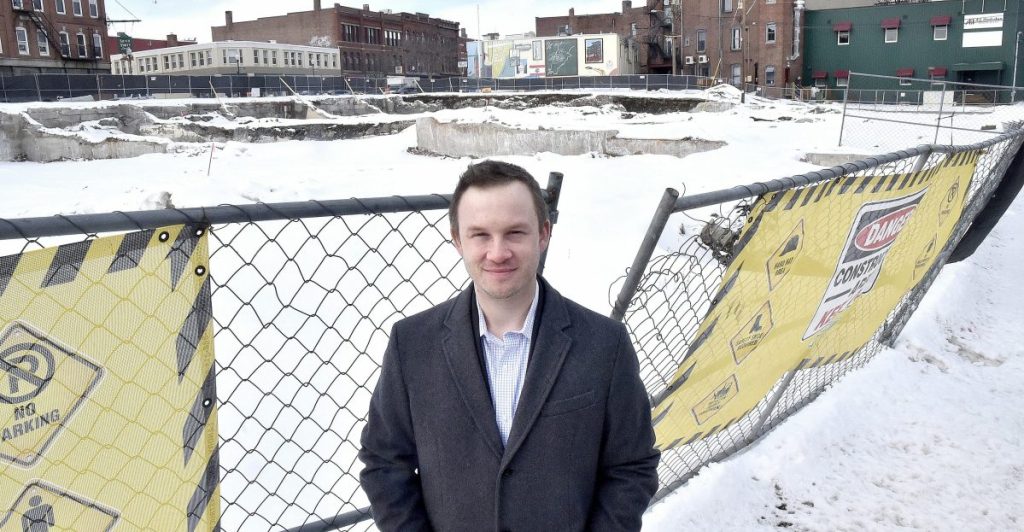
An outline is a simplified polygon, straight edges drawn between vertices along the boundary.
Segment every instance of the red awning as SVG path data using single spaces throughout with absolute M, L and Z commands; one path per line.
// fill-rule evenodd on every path
M 943 67 L 929 67 L 929 73 L 934 76 L 945 76 L 947 73 L 947 68 Z
M 825 79 L 829 76 L 828 75 L 827 71 L 814 71 L 812 74 L 812 78 L 815 79 Z
M 900 27 L 900 18 L 890 18 L 888 19 L 883 19 L 880 26 L 884 29 L 896 29 Z
M 852 28 L 852 22 L 846 21 L 838 22 L 833 25 L 833 31 L 837 32 L 842 31 L 850 31 Z
M 931 26 L 937 26 L 950 25 L 952 16 L 945 15 L 947 16 L 932 16 L 930 22 Z
M 848 79 L 849 77 L 849 70 L 836 70 L 834 73 L 834 77 L 838 79 Z
M 899 68 L 896 72 L 896 77 L 913 77 L 914 73 L 914 68 Z

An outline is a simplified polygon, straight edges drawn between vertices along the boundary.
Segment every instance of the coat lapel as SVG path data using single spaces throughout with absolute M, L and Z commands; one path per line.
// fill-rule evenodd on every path
M 571 338 L 562 331 L 571 325 L 564 299 L 542 279 L 542 288 L 545 292 L 544 306 L 541 315 L 536 317 L 540 322 L 533 354 L 529 363 L 523 387 L 505 451 L 502 460 L 502 467 L 507 464 L 525 439 L 536 420 L 542 407 L 551 391 L 571 344 Z
M 496 456 L 500 458 L 503 452 L 500 436 L 497 428 L 495 412 L 486 383 L 477 350 L 479 339 L 473 337 L 473 327 L 470 321 L 472 314 L 470 307 L 472 284 L 456 298 L 445 321 L 446 332 L 443 341 L 444 353 L 458 391 L 478 430 Z

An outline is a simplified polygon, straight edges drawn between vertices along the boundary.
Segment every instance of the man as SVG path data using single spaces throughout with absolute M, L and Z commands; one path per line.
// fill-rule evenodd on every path
M 362 487 L 368 495 L 376 525 L 382 530 L 509 531 L 640 530 L 642 514 L 656 490 L 659 453 L 655 450 L 649 403 L 639 375 L 637 358 L 623 325 L 588 310 L 562 296 L 537 275 L 540 257 L 548 244 L 552 229 L 539 187 L 530 174 L 514 164 L 486 161 L 473 165 L 460 177 L 449 212 L 452 238 L 472 280 L 472 286 L 448 302 L 395 324 L 362 436 Z

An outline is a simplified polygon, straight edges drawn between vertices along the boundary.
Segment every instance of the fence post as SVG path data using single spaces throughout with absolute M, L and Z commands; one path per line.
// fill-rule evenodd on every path
M 559 212 L 558 209 L 561 188 L 564 175 L 560 172 L 550 172 L 548 182 L 546 189 L 547 195 L 546 201 L 549 213 L 550 226 L 552 233 L 554 226 L 557 222 Z M 542 274 L 545 266 L 548 251 L 550 248 L 550 243 L 548 248 L 542 253 L 537 273 Z
M 780 385 L 778 391 L 769 399 L 764 412 L 752 426 L 750 435 L 746 438 L 745 443 L 749 445 L 762 433 L 764 425 L 766 424 L 772 412 L 778 404 L 797 373 L 809 362 L 805 358 L 796 368 L 786 373 L 783 381 Z
M 150 92 L 149 85 L 149 77 L 148 75 L 144 75 L 145 86 L 146 92 L 147 97 L 148 97 L 152 96 Z
M 918 147 L 922 151 L 916 160 L 914 165 L 911 172 L 917 172 L 923 169 L 933 150 L 932 145 L 923 145 Z
M 679 196 L 678 191 L 668 188 L 664 193 L 645 236 L 629 270 L 623 285 L 616 299 L 612 312 L 611 317 L 618 321 L 623 321 L 630 302 L 635 294 L 648 263 L 671 214 L 673 213 L 675 204 Z
M 843 108 L 838 146 L 842 146 L 843 135 L 844 131 L 848 100 L 850 87 L 854 74 L 852 72 L 848 74 L 847 86 L 844 90 L 844 95 Z
M 943 108 L 946 90 L 946 83 L 942 81 L 942 89 L 940 97 L 940 102 L 937 120 L 936 121 L 936 128 L 933 143 L 937 145 L 941 124 Z
M 38 77 L 38 73 L 33 76 L 34 77 L 36 86 L 37 96 L 37 101 L 43 101 L 42 97 L 41 96 L 41 91 Z

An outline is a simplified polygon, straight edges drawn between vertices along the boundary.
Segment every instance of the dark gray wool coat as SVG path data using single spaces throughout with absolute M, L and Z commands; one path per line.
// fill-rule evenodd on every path
M 623 325 L 584 308 L 562 296 L 541 279 L 541 296 L 528 370 L 506 448 L 501 444 L 474 326 L 476 312 L 472 286 L 452 300 L 395 324 L 362 436 L 360 458 L 366 465 L 360 477 L 378 527 L 384 531 L 510 531 L 514 532 L 640 530 L 642 515 L 656 490 L 659 453 L 655 450 L 648 398 L 639 376 L 637 358 Z

